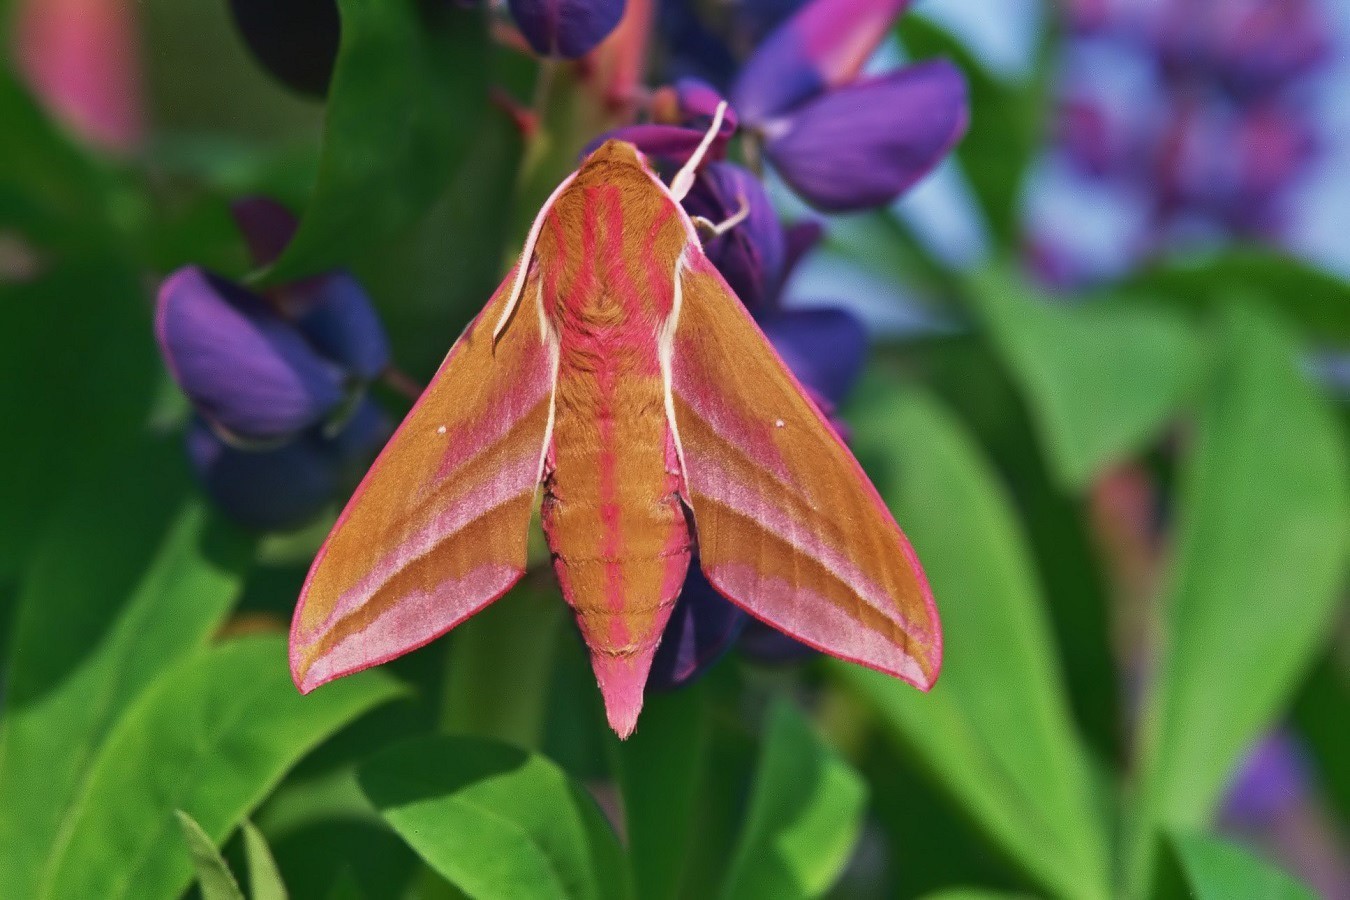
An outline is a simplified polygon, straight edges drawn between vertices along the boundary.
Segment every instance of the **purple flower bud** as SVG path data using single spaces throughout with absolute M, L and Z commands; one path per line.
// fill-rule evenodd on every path
M 277 259 L 293 237 L 298 225 L 296 218 L 288 208 L 266 196 L 254 195 L 238 199 L 231 204 L 231 212 L 237 226 L 245 239 L 253 266 L 258 267 L 269 265 Z
M 1233 778 L 1223 803 L 1221 818 L 1230 823 L 1245 826 L 1267 823 L 1282 812 L 1300 804 L 1308 790 L 1309 774 L 1307 760 L 1301 747 L 1288 733 L 1278 731 L 1270 734 L 1252 747 Z
M 737 638 L 749 617 L 717 592 L 702 573 L 698 558 L 691 561 L 683 588 L 664 631 L 652 664 L 647 685 L 652 690 L 670 690 L 694 680 L 719 659 Z
M 963 135 L 969 121 L 965 82 L 959 71 L 949 63 L 939 61 L 908 67 L 887 75 L 855 83 L 824 94 L 764 128 L 767 155 L 789 185 L 807 201 L 823 211 L 845 211 L 887 204 L 934 168 Z
M 320 98 L 326 95 L 339 44 L 340 26 L 336 0 L 229 0 L 236 26 L 255 57 L 270 74 L 295 91 Z
M 539 55 L 576 59 L 591 51 L 615 29 L 623 15 L 626 0 L 507 0 L 511 13 L 526 40 Z
M 1303 0 L 1235 0 L 1220 5 L 1225 19 L 1214 57 L 1219 79 L 1234 94 L 1245 97 L 1266 94 L 1283 89 L 1291 82 L 1312 72 L 1327 60 L 1331 46 L 1328 25 L 1314 3 Z
M 744 304 L 753 312 L 762 311 L 776 299 L 784 270 L 786 251 L 783 228 L 759 180 L 751 173 L 738 165 L 722 162 L 706 166 L 684 204 L 687 211 L 716 223 L 727 220 L 739 211 L 743 199 L 749 209 L 748 217 L 728 232 L 705 242 L 705 252 Z
M 194 420 L 187 435 L 187 446 L 190 462 L 208 496 L 231 519 L 246 527 L 262 531 L 292 529 L 313 518 L 335 499 L 337 488 L 334 472 L 319 443 L 307 438 L 301 438 L 274 449 L 257 451 L 239 449 L 225 444 L 203 420 Z
M 200 413 L 219 427 L 244 439 L 272 440 L 298 432 L 325 417 L 341 402 L 344 392 L 343 377 L 338 368 L 321 358 L 295 329 L 261 298 L 193 266 L 175 272 L 160 288 L 156 318 L 156 337 L 172 375 Z
M 860 377 L 869 347 L 865 326 L 850 312 L 836 307 L 779 311 L 760 320 L 761 328 L 785 363 L 801 383 L 835 405 L 844 399 Z
M 582 156 L 588 155 L 608 140 L 621 140 L 632 144 L 649 157 L 676 165 L 681 165 L 689 159 L 702 140 L 704 133 L 696 129 L 667 124 L 638 124 L 618 128 L 607 132 L 589 143 L 583 150 Z M 714 159 L 718 157 L 720 149 L 716 140 L 710 151 Z
M 236 448 L 224 442 L 202 419 L 195 419 L 186 436 L 189 460 L 210 498 L 231 518 L 244 526 L 259 530 L 281 530 L 301 526 L 354 487 L 391 432 L 391 422 L 375 403 L 366 399 L 332 439 L 326 436 L 322 427 L 316 427 L 279 447 L 259 451 Z
M 711 125 L 719 105 L 724 101 L 724 97 L 711 85 L 699 79 L 685 78 L 677 81 L 674 87 L 679 123 L 704 134 Z M 724 143 L 738 128 L 738 118 L 734 108 L 727 106 L 717 139 Z
M 375 380 L 388 366 L 392 356 L 384 328 L 366 293 L 353 276 L 344 272 L 337 272 L 298 284 L 287 290 L 288 302 L 295 305 L 298 315 L 296 325 L 316 350 L 363 381 Z
M 745 121 L 763 124 L 826 89 L 852 82 L 910 0 L 812 0 L 764 41 L 743 68 L 732 92 L 733 104 Z

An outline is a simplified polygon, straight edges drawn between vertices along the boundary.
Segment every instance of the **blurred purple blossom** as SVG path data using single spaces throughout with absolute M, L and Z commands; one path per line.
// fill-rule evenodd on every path
M 261 529 L 290 527 L 313 515 L 354 482 L 389 433 L 389 423 L 375 405 L 363 396 L 365 385 L 385 372 L 390 363 L 388 340 L 368 297 L 350 274 L 335 272 L 284 285 L 261 295 L 195 266 L 174 272 L 159 289 L 155 330 L 164 361 L 198 414 L 188 436 L 189 456 L 207 491 L 226 512 L 244 524 Z M 279 254 L 296 228 L 288 210 L 264 198 L 251 198 L 235 204 L 235 216 L 256 264 L 265 265 Z
M 1058 155 L 1069 164 L 1063 171 L 1105 185 L 1118 196 L 1137 198 L 1142 215 L 1133 235 L 1117 242 L 1119 259 L 1106 267 L 1074 259 L 1073 241 L 1057 246 L 1032 223 L 1038 264 L 1081 281 L 1130 269 L 1159 248 L 1239 237 L 1281 242 L 1289 224 L 1293 192 L 1319 155 L 1321 142 L 1309 102 L 1311 82 L 1327 58 L 1331 32 L 1320 8 L 1311 0 L 1171 0 L 1149 5 L 1110 0 L 1073 0 L 1065 12 L 1078 37 L 1069 38 L 1056 134 Z M 1075 191 L 1074 183 L 1065 183 L 1062 192 Z
M 576 59 L 590 52 L 614 30 L 624 13 L 625 0 L 507 0 L 512 15 L 521 32 L 534 51 L 540 55 Z

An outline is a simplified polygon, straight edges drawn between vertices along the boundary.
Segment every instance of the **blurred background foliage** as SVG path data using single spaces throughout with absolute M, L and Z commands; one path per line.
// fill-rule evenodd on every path
M 883 38 L 868 71 L 939 56 L 956 62 L 969 89 L 969 130 L 948 161 L 893 205 L 821 217 L 770 173 L 768 191 L 785 220 L 822 219 L 827 237 L 783 290 L 789 308 L 822 296 L 867 322 L 872 344 L 861 382 L 842 409 L 855 451 L 919 552 L 943 614 L 947 661 L 931 694 L 835 659 L 772 664 L 735 650 L 677 691 L 650 694 L 636 734 L 622 744 L 607 730 L 585 653 L 550 576 L 534 577 L 442 641 L 301 698 L 287 675 L 284 631 L 306 570 L 343 497 L 338 491 L 302 527 L 265 533 L 237 524 L 206 496 L 182 446 L 190 410 L 154 346 L 154 295 L 165 275 L 193 264 L 264 291 L 340 267 L 373 298 L 402 378 L 423 383 L 502 276 L 540 202 L 598 133 L 630 122 L 643 88 L 694 73 L 725 89 L 724 50 L 734 62 L 764 34 L 736 23 L 776 23 L 800 4 L 629 1 L 630 23 L 582 63 L 539 63 L 500 10 L 412 0 L 338 0 L 279 3 L 317 31 L 268 34 L 267 11 L 242 0 L 0 0 L 0 421 L 6 422 L 0 498 L 0 897 L 508 897 L 1350 897 L 1350 748 L 1345 568 L 1350 525 L 1345 429 L 1350 343 L 1350 145 L 1345 127 L 1350 18 L 1330 1 L 920 0 Z M 251 257 L 231 217 L 232 201 L 265 194 L 302 213 L 294 237 L 274 261 Z M 409 405 L 398 379 L 378 379 L 370 394 L 395 420 Z

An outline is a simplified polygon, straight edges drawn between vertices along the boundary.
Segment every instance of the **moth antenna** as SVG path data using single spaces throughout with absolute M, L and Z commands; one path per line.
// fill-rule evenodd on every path
M 728 104 L 725 100 L 718 104 L 710 127 L 686 164 L 677 173 L 670 184 L 670 191 L 676 201 L 682 201 L 692 187 L 698 169 L 721 128 Z
M 577 176 L 577 172 L 573 172 L 558 185 L 543 205 L 532 224 L 523 248 L 511 291 L 502 314 L 493 331 L 493 343 L 497 341 L 519 302 L 533 257 L 536 244 L 547 214 L 557 199 Z

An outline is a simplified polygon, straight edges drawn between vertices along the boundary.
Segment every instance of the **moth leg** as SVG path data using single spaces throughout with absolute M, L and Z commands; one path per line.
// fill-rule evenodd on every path
M 726 233 L 747 219 L 751 210 L 747 199 L 743 194 L 738 195 L 739 207 L 735 213 L 720 223 L 714 223 L 705 217 L 699 216 L 692 217 L 695 226 L 709 238 L 714 238 Z

